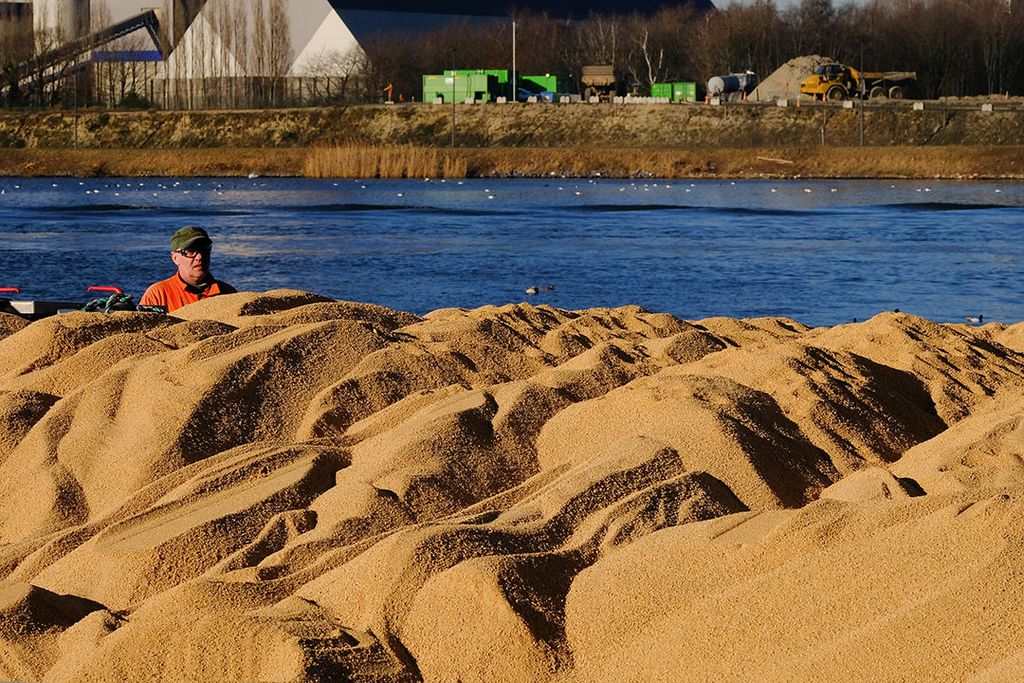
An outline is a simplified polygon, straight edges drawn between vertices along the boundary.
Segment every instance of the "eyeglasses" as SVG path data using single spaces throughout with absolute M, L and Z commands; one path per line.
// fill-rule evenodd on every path
M 184 249 L 182 250 L 178 250 L 175 252 L 187 259 L 193 260 L 201 254 L 207 256 L 210 254 L 210 249 L 193 250 L 191 249 Z

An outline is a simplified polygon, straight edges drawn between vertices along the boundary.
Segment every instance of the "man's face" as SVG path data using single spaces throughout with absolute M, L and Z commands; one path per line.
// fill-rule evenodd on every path
M 195 248 L 191 247 L 186 249 L 172 252 L 171 257 L 178 269 L 178 274 L 182 280 L 191 285 L 197 286 L 206 281 L 209 274 L 210 258 L 210 245 Z

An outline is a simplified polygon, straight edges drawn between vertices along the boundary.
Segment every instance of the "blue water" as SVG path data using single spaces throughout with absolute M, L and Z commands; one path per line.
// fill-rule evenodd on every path
M 196 179 L 0 180 L 0 286 L 21 286 L 22 298 L 86 300 L 88 285 L 118 285 L 138 297 L 149 283 L 173 273 L 167 237 L 182 224 L 206 226 L 215 240 L 213 271 L 240 289 L 293 288 L 420 313 L 443 307 L 467 307 L 523 301 L 573 309 L 634 304 L 691 320 L 711 316 L 787 316 L 812 325 L 839 324 L 896 308 L 940 321 L 960 321 L 968 314 L 1013 323 L 1024 319 L 1024 184 L 1011 182 L 903 181 L 643 181 L 599 180 L 335 181 L 260 178 L 229 180 Z M 550 284 L 556 289 L 530 296 L 525 289 Z

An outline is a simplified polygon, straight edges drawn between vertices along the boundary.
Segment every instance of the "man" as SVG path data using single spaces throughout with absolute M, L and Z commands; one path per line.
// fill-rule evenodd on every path
M 169 278 L 151 285 L 143 295 L 139 303 L 140 306 L 164 306 L 169 313 L 188 304 L 220 294 L 236 293 L 235 289 L 229 284 L 217 280 L 210 274 L 210 258 L 212 241 L 204 229 L 194 226 L 186 226 L 175 232 L 171 239 L 171 258 L 177 267 L 177 273 Z

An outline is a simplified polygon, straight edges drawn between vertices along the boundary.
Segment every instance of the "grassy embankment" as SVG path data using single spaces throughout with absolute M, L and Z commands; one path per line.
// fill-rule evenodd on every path
M 861 121 L 851 109 L 815 107 L 589 106 L 488 107 L 465 105 L 458 110 L 457 147 L 450 148 L 451 108 L 420 106 L 232 112 L 86 112 L 76 116 L 66 112 L 18 112 L 0 114 L 0 176 L 215 176 L 402 177 L 460 177 L 577 176 L 685 178 L 840 177 L 887 178 L 1024 178 L 1024 112 L 998 112 L 886 109 L 869 110 Z M 863 130 L 865 146 L 858 145 Z

